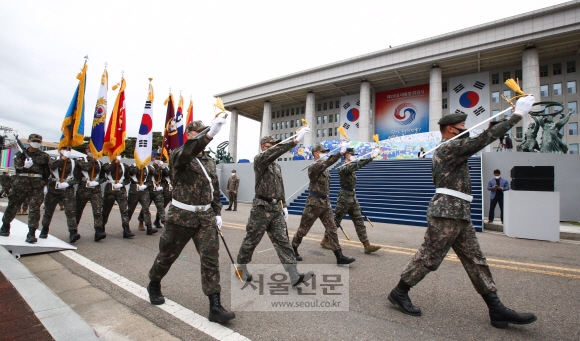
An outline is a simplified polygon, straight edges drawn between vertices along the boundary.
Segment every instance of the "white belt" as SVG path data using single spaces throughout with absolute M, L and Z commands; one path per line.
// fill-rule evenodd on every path
M 436 188 L 436 193 L 449 195 L 452 196 L 465 200 L 465 201 L 472 202 L 473 198 L 473 196 L 457 191 L 445 188 Z
M 186 210 L 192 212 L 200 212 L 209 210 L 211 208 L 211 204 L 195 206 L 196 205 L 191 205 L 185 204 L 174 199 L 172 199 L 172 205 L 181 209 Z
M 43 176 L 42 174 L 28 173 L 19 173 L 18 175 L 22 177 L 27 177 L 42 178 Z

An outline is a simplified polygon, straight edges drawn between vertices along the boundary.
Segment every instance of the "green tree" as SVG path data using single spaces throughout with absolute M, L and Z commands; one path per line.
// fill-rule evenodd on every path
M 127 137 L 125 141 L 125 149 L 121 154 L 122 157 L 131 159 L 134 158 L 134 154 L 136 143 L 136 137 Z

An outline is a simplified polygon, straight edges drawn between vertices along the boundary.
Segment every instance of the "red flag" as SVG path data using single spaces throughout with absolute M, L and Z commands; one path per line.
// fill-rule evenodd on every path
M 177 123 L 175 117 L 175 113 L 172 94 L 170 93 L 169 97 L 166 99 L 165 104 L 167 105 L 167 109 L 164 132 L 163 145 L 163 149 L 162 153 L 169 162 L 169 157 L 174 149 L 179 148 L 179 141 Z
M 123 78 L 120 85 L 120 89 L 115 102 L 105 137 L 103 149 L 103 153 L 107 155 L 111 161 L 119 155 L 125 150 L 126 128 L 126 121 L 125 98 L 124 92 L 126 84 L 124 78 Z M 115 85 L 113 88 L 114 91 L 118 85 Z
M 186 119 L 184 125 L 184 127 L 187 127 L 188 124 L 192 122 L 193 122 L 193 102 L 191 98 L 190 97 L 190 101 L 189 106 L 187 110 L 187 114 Z M 184 129 L 184 133 L 183 142 L 184 142 L 184 144 L 187 139 L 187 131 L 186 133 Z

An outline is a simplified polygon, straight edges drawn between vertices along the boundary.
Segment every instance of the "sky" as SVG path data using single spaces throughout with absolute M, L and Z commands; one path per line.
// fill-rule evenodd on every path
M 209 125 L 214 113 L 215 94 L 352 57 L 419 40 L 559 4 L 565 1 L 533 0 L 522 2 L 492 0 L 471 2 L 452 0 L 428 1 L 325 1 L 321 0 L 269 1 L 120 1 L 2 0 L 0 4 L 0 125 L 16 129 L 24 136 L 39 132 L 46 141 L 59 141 L 62 121 L 78 83 L 76 76 L 83 66 L 85 54 L 89 56 L 85 100 L 85 134 L 89 135 L 101 77 L 106 62 L 109 76 L 109 88 L 120 80 L 123 72 L 126 82 L 127 137 L 136 137 L 147 96 L 148 78 L 152 76 L 155 95 L 153 107 L 153 131 L 162 131 L 166 110 L 163 103 L 172 90 L 176 106 L 180 92 L 184 98 L 184 114 L 191 96 L 194 103 L 194 119 L 200 119 Z M 251 160 L 258 150 L 260 123 L 240 116 L 238 132 L 238 158 Z M 215 152 L 217 144 L 229 139 L 229 122 L 209 145 Z M 109 117 L 118 91 L 108 90 L 108 113 Z

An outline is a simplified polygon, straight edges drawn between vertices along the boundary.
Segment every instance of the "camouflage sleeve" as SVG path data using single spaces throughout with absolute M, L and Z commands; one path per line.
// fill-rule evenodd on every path
M 162 177 L 170 176 L 170 173 L 168 168 L 163 167 L 162 170 Z
M 216 216 L 221 216 L 222 205 L 221 203 L 220 196 L 220 192 L 219 181 L 216 170 L 216 165 L 214 160 L 212 160 L 212 170 L 210 174 L 212 180 L 214 192 L 213 193 L 213 199 L 211 203 L 211 206 Z
M 184 166 L 191 162 L 195 156 L 197 156 L 200 152 L 204 151 L 205 147 L 211 142 L 211 138 L 207 136 L 207 132 L 202 134 L 198 134 L 196 137 L 187 140 L 181 148 L 174 151 L 171 156 L 172 160 L 172 167 L 179 168 Z
M 95 181 L 98 181 L 100 185 L 101 184 L 105 183 L 107 180 L 106 173 L 104 167 L 105 166 L 101 167 L 100 171 L 98 175 L 99 176 L 95 178 Z
M 257 172 L 262 173 L 267 169 L 269 165 L 286 152 L 291 149 L 295 146 L 294 139 L 286 142 L 277 144 L 271 147 L 265 151 L 257 155 L 254 160 L 254 168 Z
M 239 187 L 240 179 L 238 178 L 236 178 L 235 182 L 235 186 L 234 190 L 237 191 Z
M 105 173 L 110 173 L 112 168 L 112 164 L 110 163 L 104 163 L 102 166 L 102 171 L 107 172 Z
M 52 157 L 49 161 L 49 166 L 50 170 L 55 170 L 62 167 L 63 163 L 63 162 L 62 158 L 58 158 L 57 160 L 53 160 Z
M 372 161 L 372 157 L 367 159 L 362 159 L 357 161 L 353 163 L 349 163 L 344 166 L 340 169 L 339 173 L 343 173 L 343 172 L 347 173 L 356 171 L 363 167 Z
M 125 186 L 131 184 L 130 169 L 132 167 L 126 164 L 123 164 L 125 171 L 125 175 L 122 184 Z
M 14 167 L 17 172 L 17 173 L 24 172 L 24 160 L 23 158 L 24 154 L 20 152 L 17 152 L 14 157 L 13 159 L 14 161 Z
M 91 171 L 91 168 L 94 162 L 94 161 L 87 160 L 87 161 L 86 161 L 81 160 L 77 161 L 77 166 L 75 169 L 79 168 L 84 171 Z
M 311 165 L 308 170 L 310 179 L 315 178 L 317 177 L 329 167 L 338 161 L 343 155 L 342 153 L 338 153 L 331 155 L 326 161 L 320 162 L 316 162 Z
M 78 163 L 76 166 L 75 164 L 75 168 L 72 175 L 73 177 L 72 179 L 67 181 L 67 183 L 71 186 L 79 184 L 81 182 L 83 175 L 81 171 L 80 172 L 80 167 L 78 167 Z M 71 162 L 75 162 L 75 161 L 71 159 Z M 78 169 L 79 171 L 76 170 Z

